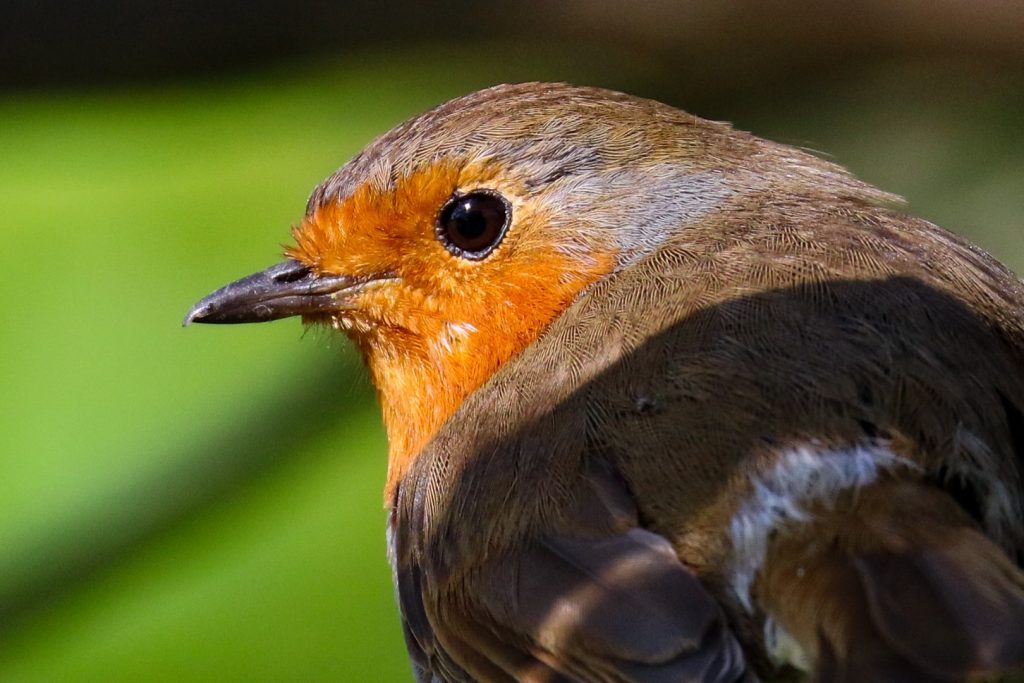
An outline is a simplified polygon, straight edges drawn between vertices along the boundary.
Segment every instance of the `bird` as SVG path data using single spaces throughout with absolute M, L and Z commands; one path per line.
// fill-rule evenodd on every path
M 313 191 L 282 263 L 227 285 L 194 305 L 184 323 L 250 323 L 300 316 L 304 324 L 334 328 L 354 341 L 375 386 L 388 439 L 387 543 L 406 645 L 416 681 L 733 682 L 737 681 L 912 682 L 987 680 L 1019 674 L 1024 662 L 1024 282 L 978 246 L 906 212 L 901 199 L 857 179 L 837 164 L 652 100 L 597 88 L 551 83 L 497 85 L 444 103 L 378 137 Z

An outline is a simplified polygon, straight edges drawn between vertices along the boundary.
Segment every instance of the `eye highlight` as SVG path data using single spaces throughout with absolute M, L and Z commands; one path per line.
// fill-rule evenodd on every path
M 511 216 L 511 207 L 501 195 L 491 190 L 476 190 L 466 194 L 453 196 L 443 205 L 439 214 L 436 229 L 436 233 L 440 241 L 452 254 L 471 260 L 480 260 L 488 256 L 499 244 L 507 231 Z

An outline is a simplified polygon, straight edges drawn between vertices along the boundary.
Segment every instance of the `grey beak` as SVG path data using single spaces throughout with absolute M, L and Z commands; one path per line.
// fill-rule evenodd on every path
M 335 295 L 356 283 L 349 277 L 327 275 L 315 276 L 305 265 L 293 260 L 288 260 L 233 282 L 202 299 L 189 311 L 183 322 L 184 327 L 192 323 L 241 323 L 264 322 L 292 316 L 321 313 L 337 308 Z

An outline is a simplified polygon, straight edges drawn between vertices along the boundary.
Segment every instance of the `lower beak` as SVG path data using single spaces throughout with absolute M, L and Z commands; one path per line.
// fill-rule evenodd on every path
M 357 284 L 353 278 L 329 275 L 316 276 L 305 265 L 293 260 L 288 260 L 262 271 L 238 280 L 214 292 L 197 303 L 189 312 L 182 323 L 186 326 L 192 323 L 239 323 L 264 322 L 292 316 L 330 312 L 339 308 L 338 295 Z

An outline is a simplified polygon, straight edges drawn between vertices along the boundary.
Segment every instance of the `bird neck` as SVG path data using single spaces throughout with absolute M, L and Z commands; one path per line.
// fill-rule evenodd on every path
M 441 350 L 440 345 L 417 343 L 412 340 L 401 343 L 377 341 L 361 345 L 379 397 L 384 425 L 387 433 L 389 453 L 385 500 L 390 502 L 396 487 L 408 471 L 415 458 L 442 426 L 455 412 L 464 399 L 484 382 L 506 360 L 521 350 L 513 339 L 488 339 L 485 347 L 468 339 L 459 347 Z
M 467 297 L 428 315 L 429 306 L 413 307 L 403 319 L 392 311 L 392 320 L 402 322 L 400 326 L 376 323 L 350 331 L 363 355 L 378 393 L 389 444 L 389 462 L 385 500 L 390 500 L 396 486 L 408 471 L 413 461 L 469 395 L 480 387 L 508 361 L 536 339 L 575 299 L 583 289 L 611 270 L 614 254 L 610 253 L 591 260 L 590 269 L 577 268 L 571 277 L 543 277 L 544 287 L 530 287 L 514 281 L 510 290 L 494 290 Z

